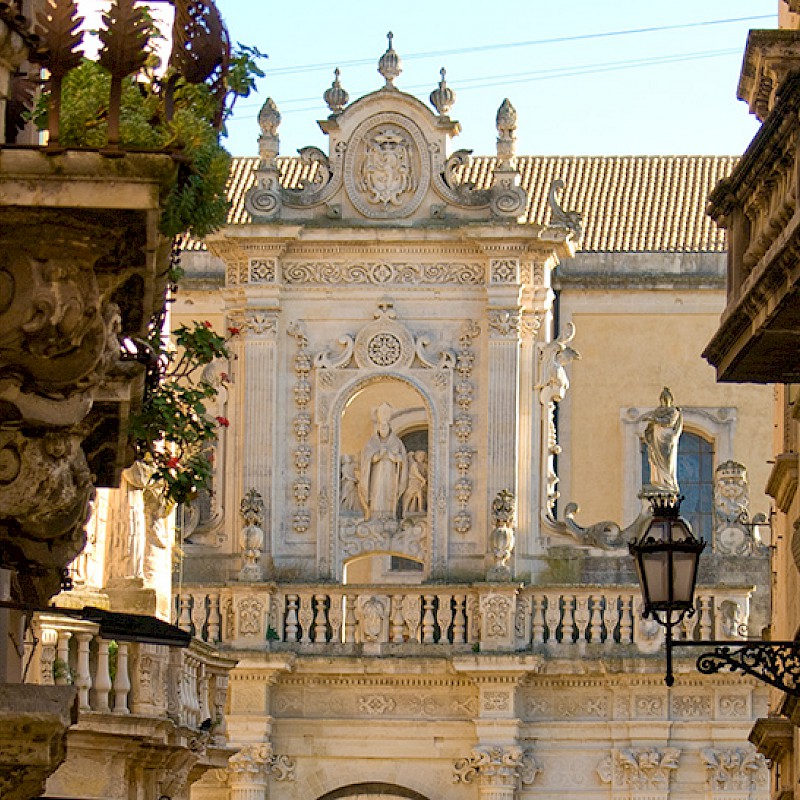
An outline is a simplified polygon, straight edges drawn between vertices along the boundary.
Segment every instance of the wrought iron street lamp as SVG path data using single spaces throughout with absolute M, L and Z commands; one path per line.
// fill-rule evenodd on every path
M 694 537 L 687 522 L 680 517 L 680 498 L 673 495 L 662 495 L 652 499 L 653 517 L 641 538 L 629 544 L 629 549 L 634 558 L 644 600 L 643 616 L 652 618 L 665 628 L 666 652 L 665 684 L 673 686 L 672 653 L 673 647 L 699 647 L 713 648 L 697 657 L 697 670 L 705 675 L 725 671 L 741 671 L 796 697 L 800 697 L 800 641 L 763 641 L 747 640 L 740 643 L 722 640 L 673 640 L 673 628 L 695 612 L 694 599 L 700 555 L 706 546 L 705 542 Z
M 661 495 L 652 500 L 653 518 L 641 538 L 628 546 L 634 557 L 638 576 L 642 588 L 644 601 L 643 616 L 652 618 L 665 628 L 667 659 L 666 684 L 671 687 L 674 682 L 672 666 L 673 627 L 681 623 L 685 617 L 694 615 L 694 595 L 700 555 L 707 543 L 695 538 L 687 522 L 680 517 L 680 498 L 673 495 Z

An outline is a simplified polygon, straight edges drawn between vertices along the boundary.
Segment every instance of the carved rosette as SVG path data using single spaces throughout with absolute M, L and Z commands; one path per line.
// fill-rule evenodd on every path
M 463 326 L 459 340 L 460 347 L 456 355 L 455 411 L 454 428 L 458 444 L 453 455 L 458 475 L 454 489 L 459 507 L 453 518 L 453 527 L 457 533 L 463 535 L 469 532 L 472 526 L 472 516 L 468 508 L 472 494 L 473 484 L 469 476 L 476 451 L 469 445 L 473 430 L 473 420 L 470 412 L 474 396 L 474 388 L 471 379 L 475 358 L 473 343 L 480 333 L 480 328 L 474 321 L 468 321 Z
M 481 794 L 489 794 L 493 797 L 506 797 L 513 798 L 516 791 L 523 786 L 529 786 L 542 771 L 531 752 L 516 746 L 490 745 L 473 749 L 469 756 L 454 762 L 453 783 L 472 783 L 476 778 L 481 790 Z
M 311 422 L 311 383 L 309 378 L 312 365 L 312 357 L 308 345 L 308 339 L 300 323 L 292 323 L 287 331 L 295 340 L 297 348 L 294 360 L 295 382 L 293 395 L 296 412 L 293 422 L 293 429 L 296 445 L 294 456 L 294 464 L 296 476 L 292 486 L 295 508 L 292 518 L 292 528 L 297 535 L 307 534 L 310 524 L 311 516 L 308 506 L 311 489 L 310 471 L 312 454 L 310 442 Z

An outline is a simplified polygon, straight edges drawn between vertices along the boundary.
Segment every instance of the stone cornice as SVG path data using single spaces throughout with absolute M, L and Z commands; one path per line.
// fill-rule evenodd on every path
M 779 509 L 784 513 L 788 512 L 796 494 L 798 483 L 798 453 L 781 453 L 776 456 L 765 490 L 768 495 L 774 498 Z

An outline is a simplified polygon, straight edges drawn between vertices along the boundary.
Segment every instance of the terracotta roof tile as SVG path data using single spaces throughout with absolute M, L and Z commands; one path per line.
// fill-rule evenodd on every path
M 518 163 L 522 184 L 529 194 L 527 221 L 532 222 L 549 222 L 548 191 L 553 180 L 560 178 L 565 184 L 559 203 L 566 210 L 580 210 L 583 214 L 584 236 L 582 250 L 597 252 L 722 252 L 725 248 L 724 234 L 705 214 L 706 197 L 718 181 L 730 173 L 737 160 L 735 156 L 519 156 Z M 244 194 L 253 185 L 258 158 L 233 158 L 227 194 L 231 202 L 229 224 L 246 224 L 250 218 L 244 208 Z M 285 186 L 296 187 L 313 176 L 313 166 L 294 158 L 278 158 L 282 182 Z M 463 178 L 481 188 L 488 188 L 495 165 L 495 157 L 476 157 L 469 168 L 464 170 Z M 188 250 L 204 249 L 202 243 L 187 239 L 183 247 Z

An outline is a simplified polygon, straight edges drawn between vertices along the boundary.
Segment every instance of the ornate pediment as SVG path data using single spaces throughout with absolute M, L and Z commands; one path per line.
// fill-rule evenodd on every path
M 379 71 L 386 80 L 386 86 L 347 105 L 348 96 L 340 84 L 338 69 L 332 86 L 323 95 L 333 114 L 318 124 L 329 138 L 329 153 L 312 146 L 299 150 L 303 177 L 290 186 L 280 184 L 277 166 L 279 113 L 272 99 L 266 101 L 259 117 L 262 133 L 259 141 L 261 158 L 256 174 L 256 184 L 247 194 L 246 207 L 255 222 L 267 222 L 279 217 L 284 220 L 335 220 L 360 221 L 376 224 L 406 220 L 462 220 L 518 219 L 525 211 L 528 195 L 520 188 L 514 153 L 516 114 L 506 99 L 498 116 L 498 159 L 491 189 L 479 190 L 461 177 L 468 172 L 471 150 L 459 150 L 449 155 L 449 139 L 459 133 L 461 127 L 447 115 L 456 95 L 445 83 L 444 75 L 431 96 L 433 110 L 413 96 L 398 90 L 393 81 L 401 72 L 400 59 L 391 44 L 391 35 L 389 47 L 379 62 Z

